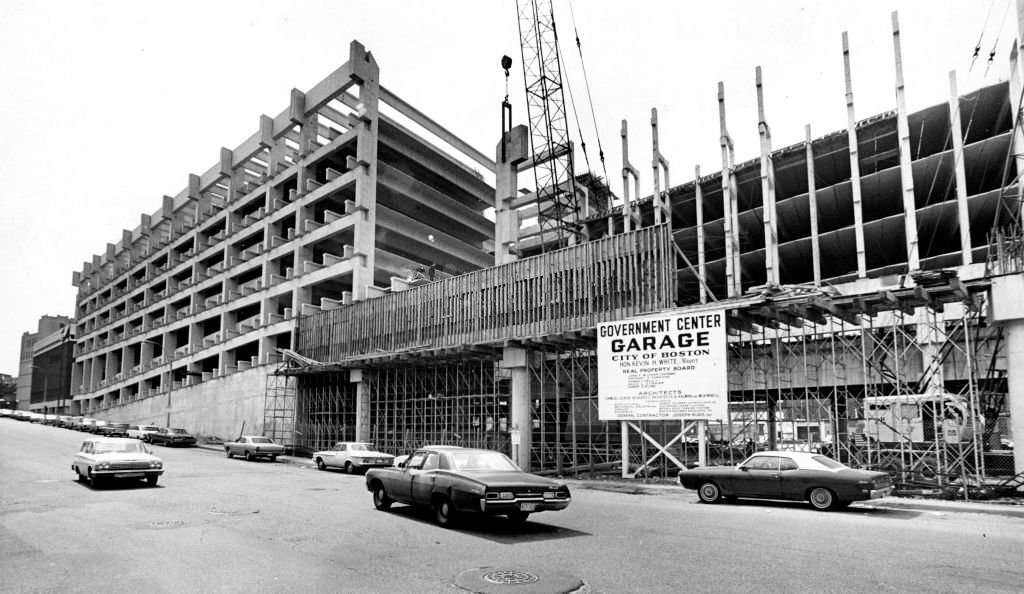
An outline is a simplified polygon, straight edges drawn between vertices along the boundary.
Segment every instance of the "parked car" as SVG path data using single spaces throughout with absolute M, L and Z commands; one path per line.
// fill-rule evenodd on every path
M 263 457 L 268 458 L 271 462 L 276 461 L 277 456 L 284 454 L 284 447 L 274 442 L 269 438 L 261 436 L 240 436 L 236 441 L 223 443 L 227 458 L 231 458 L 237 455 L 242 456 L 247 460 L 251 461 L 257 458 Z
M 893 489 L 892 479 L 887 473 L 852 469 L 837 461 L 824 455 L 802 452 L 766 451 L 755 453 L 737 466 L 699 467 L 679 471 L 677 481 L 685 488 L 696 489 L 700 500 L 706 503 L 714 503 L 722 499 L 747 498 L 781 500 L 808 501 L 815 509 L 824 510 L 843 508 L 855 501 L 886 497 Z
M 88 427 L 88 431 L 93 434 L 102 435 L 105 428 L 109 421 L 103 420 L 94 420 L 92 424 Z
M 153 433 L 157 433 L 163 430 L 162 427 L 154 425 L 130 425 L 127 431 L 127 436 L 131 438 L 139 439 L 146 442 L 150 442 L 150 437 Z
M 411 454 L 403 468 L 390 467 L 369 469 L 366 474 L 366 488 L 373 493 L 373 504 L 378 510 L 387 511 L 394 502 L 433 508 L 436 523 L 447 528 L 462 514 L 479 513 L 490 515 L 503 515 L 513 522 L 522 523 L 534 512 L 563 510 L 572 502 L 568 486 L 562 482 L 521 471 L 506 455 L 495 451 L 480 449 L 446 447 L 442 448 L 422 448 Z
M 105 436 L 110 437 L 127 437 L 127 432 L 129 427 L 129 423 L 109 422 L 107 424 L 100 428 L 100 433 Z
M 93 433 L 97 422 L 97 420 L 92 418 L 83 418 L 83 420 L 78 424 L 76 428 L 80 431 L 91 433 Z
M 197 441 L 195 437 L 182 428 L 162 428 L 161 431 L 155 432 L 149 434 L 149 443 L 170 446 L 191 446 L 196 445 Z
M 89 481 L 94 488 L 101 486 L 110 479 L 134 478 L 145 479 L 150 486 L 156 486 L 159 477 L 164 472 L 162 460 L 151 454 L 146 445 L 134 439 L 97 437 L 86 439 L 82 444 L 71 465 L 77 476 L 79 481 Z
M 340 468 L 349 473 L 364 471 L 370 468 L 391 466 L 395 459 L 393 455 L 375 451 L 370 443 L 364 442 L 337 442 L 332 449 L 315 452 L 311 457 L 321 471 L 330 468 Z

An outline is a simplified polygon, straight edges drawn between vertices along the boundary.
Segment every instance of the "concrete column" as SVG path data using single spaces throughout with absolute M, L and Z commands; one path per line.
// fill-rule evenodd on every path
M 993 277 L 989 297 L 989 323 L 1002 323 L 1004 329 L 1007 378 L 1007 404 L 1010 420 L 1011 434 L 1010 438 L 1017 444 L 1024 442 L 1024 300 L 1019 299 L 1024 292 L 1024 273 Z M 1017 446 L 1014 451 L 1014 473 L 1024 472 L 1024 448 Z
M 669 192 L 671 187 L 669 176 L 669 163 L 664 157 L 659 148 L 658 131 L 658 121 L 656 108 L 651 108 L 652 145 L 653 195 L 654 221 L 655 226 L 666 221 L 671 223 L 671 208 Z M 664 193 L 662 192 L 660 179 L 663 173 L 665 182 Z
M 372 55 L 354 41 L 350 47 L 349 61 L 353 69 L 352 77 L 360 83 L 357 108 L 357 140 L 355 164 L 355 204 L 363 213 L 362 220 L 355 222 L 353 245 L 355 252 L 362 255 L 354 261 L 352 287 L 354 300 L 363 300 L 367 298 L 368 289 L 374 283 L 377 159 L 379 115 L 378 108 L 380 91 L 379 86 L 379 69 Z
M 523 470 L 529 472 L 532 442 L 531 386 L 529 368 L 530 352 L 521 348 L 505 347 L 500 367 L 511 371 L 510 420 L 510 433 L 512 445 L 512 460 Z
M 961 247 L 961 263 L 966 266 L 972 262 L 969 210 L 967 201 L 966 176 L 964 160 L 964 150 L 957 83 L 956 70 L 949 71 L 950 93 L 949 105 L 953 151 L 953 161 L 956 184 L 957 215 Z
M 815 286 L 821 286 L 821 260 L 819 238 L 816 189 L 816 183 L 813 146 L 810 123 L 805 126 L 806 140 L 806 156 L 809 210 L 812 254 L 813 277 Z
M 780 265 L 779 261 L 775 186 L 774 165 L 772 161 L 772 145 L 770 129 L 766 122 L 764 106 L 762 70 L 759 65 L 756 69 L 756 90 L 759 121 L 758 125 L 761 151 L 760 164 L 760 175 L 762 190 L 762 221 L 764 229 L 766 279 L 769 284 L 780 284 Z
M 510 208 L 511 201 L 516 197 L 518 165 L 527 159 L 529 151 L 528 127 L 521 125 L 513 128 L 503 136 L 496 149 L 496 179 L 495 202 L 494 261 L 495 266 L 516 260 L 518 256 L 510 250 L 518 239 L 519 221 L 517 211 Z
M 1012 112 L 1013 123 L 1012 144 L 1017 173 L 1024 171 L 1024 128 L 1019 120 L 1021 116 L 1019 112 L 1020 108 L 1019 102 L 1024 86 L 1021 73 L 1020 52 L 1016 43 L 1011 50 L 1010 59 L 1009 102 Z M 1019 204 L 1024 196 L 1024 184 L 1018 184 L 1017 197 Z M 1024 2 L 1018 2 L 1018 10 L 1024 9 Z M 1020 25 L 1021 34 L 1024 34 L 1024 19 Z M 1022 211 L 1018 211 L 1018 220 L 1024 219 Z M 1019 208 L 1024 209 L 1024 202 Z
M 850 178 L 854 216 L 854 226 L 857 260 L 857 272 L 858 278 L 866 278 L 866 255 L 863 225 L 863 214 L 859 162 L 859 150 L 857 137 L 849 51 L 848 34 L 844 30 L 842 37 L 845 74 L 847 112 L 848 116 L 848 142 L 851 172 Z
M 349 369 L 349 382 L 356 384 L 356 416 L 355 439 L 359 441 L 370 441 L 372 428 L 370 418 L 370 393 L 368 385 L 364 378 L 362 369 Z
M 705 283 L 706 275 L 706 262 L 704 228 L 703 203 L 703 197 L 700 179 L 701 177 L 699 165 L 695 165 L 694 171 L 695 179 L 695 196 L 697 243 L 698 263 L 698 273 L 700 277 L 699 290 L 700 303 L 706 303 L 708 296 L 707 288 Z
M 626 120 L 621 120 L 620 136 L 622 141 L 622 160 L 623 164 L 622 168 L 623 190 L 623 229 L 626 234 L 631 231 L 634 216 L 633 207 L 630 196 L 630 176 L 633 180 L 635 189 L 635 197 L 638 201 L 640 196 L 638 170 L 630 163 L 628 155 L 628 126 Z
M 898 16 L 894 11 L 892 15 L 893 39 L 896 71 L 897 122 L 904 215 L 905 233 L 908 270 L 912 272 L 920 269 L 917 226 L 916 221 L 916 208 L 912 168 L 912 158 L 909 126 L 904 94 L 904 82 Z
M 739 296 L 742 292 L 738 219 L 736 196 L 736 181 L 734 171 L 735 156 L 733 143 L 726 126 L 724 95 L 724 83 L 718 82 L 718 96 L 720 123 L 720 142 L 722 161 L 722 176 L 723 214 L 726 268 L 727 297 Z

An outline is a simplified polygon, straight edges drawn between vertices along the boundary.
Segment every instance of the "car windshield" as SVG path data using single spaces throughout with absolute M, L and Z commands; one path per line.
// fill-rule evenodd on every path
M 362 443 L 354 443 L 350 444 L 348 449 L 351 451 L 369 451 L 368 444 Z
M 261 437 L 255 437 L 251 438 L 251 443 L 272 443 L 272 442 L 269 438 Z
M 140 425 L 139 430 L 148 431 L 159 431 L 160 428 L 157 426 L 141 426 Z
M 105 443 L 96 443 L 94 447 L 94 453 L 98 454 L 111 453 L 146 453 L 147 451 L 142 443 L 138 441 L 127 441 L 129 442 Z
M 175 434 L 187 434 L 187 430 L 180 428 L 172 428 L 168 430 L 168 433 Z
M 450 455 L 456 470 L 512 471 L 519 469 L 505 456 L 496 452 L 452 452 Z

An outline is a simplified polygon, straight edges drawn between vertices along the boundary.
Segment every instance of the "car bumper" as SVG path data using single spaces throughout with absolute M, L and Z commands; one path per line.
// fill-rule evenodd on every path
M 866 499 L 874 499 L 883 498 L 888 496 L 894 491 L 894 487 L 890 486 L 881 489 L 877 489 L 864 492 Z
M 139 478 L 151 476 L 159 476 L 163 474 L 163 469 L 128 469 L 106 470 L 98 470 L 94 469 L 91 475 L 106 478 Z
M 360 470 L 365 470 L 373 468 L 385 468 L 393 466 L 393 461 L 378 462 L 368 463 L 358 463 L 354 461 L 352 463 L 353 468 Z
M 572 499 L 518 500 L 489 500 L 481 499 L 480 504 L 480 511 L 490 514 L 499 515 L 517 512 L 526 512 L 555 511 L 562 510 L 568 507 Z

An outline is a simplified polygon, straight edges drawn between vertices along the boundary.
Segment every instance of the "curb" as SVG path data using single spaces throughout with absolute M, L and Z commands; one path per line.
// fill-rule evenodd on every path
M 870 508 L 901 509 L 940 513 L 973 513 L 1024 518 L 1024 499 L 1004 501 L 970 501 L 910 498 L 904 497 L 886 497 L 886 498 L 860 503 Z M 655 495 L 692 494 L 692 492 L 675 484 L 667 483 L 651 483 L 616 481 L 599 481 L 582 479 L 562 478 L 564 482 L 575 488 L 638 495 Z M 277 462 L 297 465 L 305 463 L 312 465 L 311 459 L 307 457 L 284 455 L 277 458 Z M 222 444 L 205 443 L 196 445 L 202 449 L 223 452 Z

